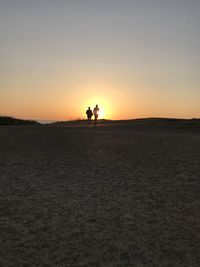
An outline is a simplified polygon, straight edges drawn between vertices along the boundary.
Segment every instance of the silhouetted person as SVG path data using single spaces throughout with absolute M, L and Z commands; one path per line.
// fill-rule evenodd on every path
M 93 112 L 95 119 L 95 125 L 96 125 L 99 114 L 99 108 L 97 104 L 96 106 L 93 110 Z
M 92 111 L 89 106 L 88 109 L 86 112 L 88 121 L 91 121 L 91 117 L 92 119 L 93 113 Z

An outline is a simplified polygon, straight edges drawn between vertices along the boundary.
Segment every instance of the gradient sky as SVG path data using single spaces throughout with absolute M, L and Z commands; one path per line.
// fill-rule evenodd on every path
M 183 117 L 187 118 L 200 117 L 200 0 L 22 0 L 0 0 L 0 115 L 9 115 L 22 118 L 59 120 L 83 118 L 87 107 L 97 104 L 104 109 L 104 117 L 110 119 L 124 119 L 140 117 Z

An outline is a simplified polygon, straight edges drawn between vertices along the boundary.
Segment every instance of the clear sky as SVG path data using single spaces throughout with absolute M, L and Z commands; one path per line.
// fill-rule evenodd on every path
M 194 0 L 0 0 L 0 115 L 9 115 L 22 118 L 59 120 L 83 118 L 87 107 L 97 104 L 104 110 L 104 117 L 110 119 L 124 119 L 140 117 L 183 117 L 187 118 L 200 117 L 200 0 Z

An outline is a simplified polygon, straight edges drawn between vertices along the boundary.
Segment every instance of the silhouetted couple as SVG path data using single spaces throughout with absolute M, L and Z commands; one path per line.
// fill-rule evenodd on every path
M 88 109 L 86 112 L 88 120 L 89 121 L 91 121 L 93 114 L 95 119 L 94 122 L 95 120 L 95 126 L 96 124 L 98 119 L 99 113 L 99 108 L 97 104 L 94 109 L 93 108 L 93 112 L 89 106 Z

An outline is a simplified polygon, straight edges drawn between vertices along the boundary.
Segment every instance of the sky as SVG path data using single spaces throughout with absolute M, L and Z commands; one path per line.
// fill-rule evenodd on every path
M 85 118 L 85 111 L 89 105 L 92 109 L 97 103 L 101 110 L 101 117 L 107 119 L 126 119 L 146 117 L 170 117 L 189 118 L 200 117 L 200 7 L 200 0 L 55 0 L 0 0 L 0 115 L 5 115 L 28 119 L 55 120 L 67 120 Z

